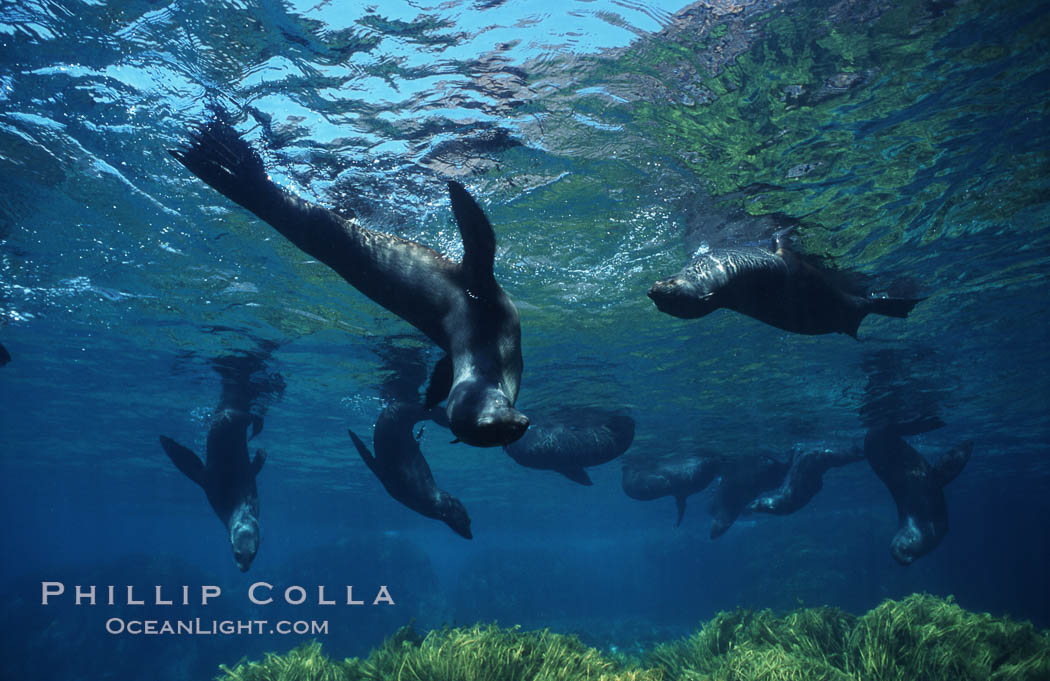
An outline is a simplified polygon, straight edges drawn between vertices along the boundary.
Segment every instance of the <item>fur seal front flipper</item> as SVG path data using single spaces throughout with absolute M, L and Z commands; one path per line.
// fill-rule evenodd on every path
M 0 343 L 0 367 L 6 366 L 11 360 L 11 357 L 7 349 Z
M 635 421 L 625 413 L 615 411 L 611 412 L 588 408 L 578 408 L 564 411 L 556 418 L 532 426 L 521 439 L 504 447 L 505 452 L 520 465 L 530 468 L 555 471 L 580 484 L 589 486 L 593 484 L 584 468 L 599 465 L 615 459 L 626 451 L 633 441 L 635 430 Z
M 958 476 L 972 455 L 973 443 L 968 441 L 954 447 L 946 453 L 932 466 L 892 428 L 868 431 L 865 438 L 864 453 L 873 470 L 890 492 L 897 507 L 899 528 L 891 543 L 891 553 L 900 564 L 907 565 L 936 548 L 948 532 L 948 510 L 943 488 Z
M 418 441 L 412 431 L 415 423 L 430 418 L 425 410 L 414 404 L 393 402 L 378 416 L 373 435 L 375 455 L 370 452 L 364 442 L 350 429 L 348 433 L 363 461 L 379 480 L 390 496 L 410 509 L 426 517 L 441 520 L 460 536 L 471 539 L 470 519 L 464 506 L 458 499 L 436 486 L 431 470 L 422 453 Z
M 856 338 L 860 323 L 869 313 L 904 318 L 921 299 L 885 298 L 847 290 L 834 281 L 830 274 L 807 262 L 777 239 L 772 250 L 756 246 L 714 249 L 700 255 L 675 276 L 655 282 L 648 293 L 659 311 L 681 318 L 690 319 L 702 317 L 719 308 L 731 309 L 788 332 L 813 335 L 840 332 Z
M 528 428 L 528 419 L 514 408 L 522 370 L 520 324 L 515 306 L 493 277 L 495 237 L 491 224 L 461 184 L 448 182 L 448 190 L 464 247 L 464 258 L 457 263 L 420 244 L 363 227 L 353 218 L 348 219 L 291 195 L 269 179 L 258 154 L 236 132 L 222 113 L 195 132 L 188 148 L 169 152 L 187 169 L 228 198 L 264 220 L 303 251 L 331 268 L 357 290 L 422 331 L 451 357 L 452 377 L 446 410 L 450 428 L 458 439 L 475 446 L 497 446 L 516 441 Z

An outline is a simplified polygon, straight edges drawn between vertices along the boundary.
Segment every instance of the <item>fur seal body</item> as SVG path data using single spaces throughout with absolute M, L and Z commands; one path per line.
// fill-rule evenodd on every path
M 829 450 L 813 450 L 795 457 L 780 487 L 759 497 L 748 505 L 747 510 L 755 512 L 763 512 L 781 515 L 793 513 L 807 504 L 822 488 L 822 478 L 824 473 L 831 468 L 863 460 L 864 456 L 861 452 L 837 452 Z
M 868 431 L 864 444 L 864 454 L 876 474 L 889 490 L 898 509 L 899 528 L 891 543 L 891 553 L 900 564 L 907 565 L 934 549 L 948 532 L 948 513 L 943 488 L 958 476 L 972 455 L 973 443 L 969 441 L 959 444 L 944 454 L 932 466 L 913 448 L 905 442 L 898 431 L 892 428 Z
M 360 292 L 416 327 L 446 352 L 448 359 L 440 363 L 427 396 L 436 403 L 448 395 L 447 412 L 450 428 L 458 439 L 475 446 L 505 445 L 519 438 L 528 426 L 528 419 L 514 408 L 521 376 L 520 325 L 516 307 L 494 278 L 495 233 L 483 211 L 460 184 L 449 181 L 448 190 L 464 246 L 464 257 L 457 263 L 418 243 L 364 228 L 353 218 L 345 219 L 324 208 L 292 196 L 268 178 L 261 159 L 221 115 L 198 130 L 188 148 L 169 152 L 202 181 L 271 225 L 304 252 L 327 265 Z
M 580 484 L 591 486 L 592 482 L 584 469 L 611 461 L 625 452 L 633 441 L 635 430 L 635 421 L 624 413 L 586 413 L 574 414 L 569 422 L 556 422 L 531 426 L 521 439 L 505 447 L 506 453 L 520 465 L 531 468 L 553 470 Z
M 364 462 L 380 481 L 391 497 L 425 517 L 441 520 L 460 536 L 471 539 L 470 519 L 464 506 L 459 500 L 436 486 L 430 469 L 412 432 L 413 427 L 417 422 L 431 418 L 423 407 L 403 402 L 392 402 L 380 415 L 376 423 L 373 436 L 375 451 L 374 457 L 360 438 L 353 431 L 347 431 Z
M 768 455 L 758 454 L 752 455 L 726 457 L 720 468 L 721 479 L 710 509 L 713 519 L 710 534 L 711 539 L 716 539 L 725 533 L 752 500 L 760 493 L 775 487 L 781 483 L 790 467 L 791 461 L 780 461 Z
M 690 319 L 702 317 L 719 308 L 728 308 L 789 332 L 812 335 L 840 332 L 855 337 L 861 321 L 870 313 L 904 318 L 920 300 L 856 295 L 835 284 L 828 274 L 805 261 L 777 239 L 771 250 L 757 246 L 715 249 L 700 255 L 675 276 L 655 282 L 648 294 L 660 311 L 681 318 Z
M 680 455 L 659 460 L 633 461 L 623 466 L 622 486 L 626 495 L 634 499 L 645 501 L 665 496 L 675 497 L 677 511 L 676 526 L 680 525 L 686 509 L 687 496 L 703 491 L 719 473 L 722 461 L 721 457 L 704 455 Z

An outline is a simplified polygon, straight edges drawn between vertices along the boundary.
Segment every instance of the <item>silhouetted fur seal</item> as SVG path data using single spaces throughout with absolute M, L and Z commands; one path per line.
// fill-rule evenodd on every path
M 716 493 L 709 510 L 713 518 L 710 534 L 711 539 L 716 539 L 726 532 L 740 514 L 757 495 L 780 484 L 790 467 L 791 461 L 780 461 L 768 455 L 758 454 L 725 457 L 719 472 L 721 479 Z
M 959 444 L 947 452 L 932 466 L 914 449 L 906 443 L 896 429 L 889 427 L 867 432 L 864 445 L 864 453 L 875 473 L 890 491 L 898 508 L 899 528 L 891 543 L 891 553 L 900 564 L 907 565 L 935 548 L 948 532 L 948 513 L 943 488 L 958 476 L 972 455 L 973 443 L 969 441 Z
M 709 485 L 720 471 L 722 460 L 720 456 L 700 455 L 679 455 L 657 460 L 635 460 L 624 464 L 622 482 L 623 491 L 631 498 L 644 501 L 670 495 L 675 498 L 677 512 L 676 527 L 681 524 L 686 508 L 686 498 L 690 495 L 700 492 Z
M 864 456 L 860 451 L 846 452 L 837 452 L 829 450 L 812 450 L 795 457 L 780 487 L 759 497 L 747 506 L 747 511 L 762 512 L 784 515 L 797 511 L 809 502 L 822 488 L 822 476 L 828 469 L 863 460 Z
M 538 425 L 533 424 L 521 439 L 505 447 L 506 453 L 520 465 L 531 468 L 557 471 L 571 480 L 584 485 L 592 485 L 591 479 L 583 468 L 603 464 L 623 454 L 633 441 L 635 430 L 634 420 L 626 414 L 585 410 L 570 412 L 570 422 L 550 422 Z
M 424 457 L 412 429 L 417 422 L 430 418 L 425 408 L 414 404 L 393 401 L 380 415 L 375 426 L 373 436 L 375 455 L 370 452 L 364 442 L 352 431 L 348 432 L 361 457 L 392 497 L 412 510 L 426 517 L 442 520 L 459 535 L 471 540 L 470 519 L 464 506 L 459 500 L 436 486 L 431 470 Z
M 648 294 L 660 311 L 677 317 L 689 319 L 702 317 L 719 308 L 728 308 L 789 332 L 812 335 L 839 332 L 855 337 L 862 319 L 871 313 L 904 318 L 920 300 L 916 299 L 888 298 L 857 295 L 848 291 L 833 280 L 830 274 L 807 262 L 787 247 L 782 237 L 773 241 L 773 251 L 758 246 L 714 249 L 699 256 L 673 277 L 655 282 Z
M 448 190 L 464 247 L 463 259 L 457 263 L 420 244 L 362 227 L 355 218 L 345 219 L 328 210 L 291 195 L 269 179 L 259 156 L 220 115 L 195 132 L 188 149 L 169 151 L 186 168 L 219 192 L 264 220 L 303 251 L 327 265 L 363 294 L 413 325 L 448 353 L 437 369 L 427 397 L 435 404 L 448 396 L 447 413 L 450 428 L 459 440 L 478 446 L 506 445 L 518 439 L 528 427 L 528 419 L 514 408 L 522 369 L 519 317 L 513 303 L 494 278 L 495 233 L 485 214 L 460 183 L 448 182 Z
M 211 506 L 228 531 L 236 563 L 241 571 L 247 571 L 256 556 L 260 542 L 259 505 L 256 478 L 266 459 L 265 451 L 259 449 L 251 459 L 247 447 L 249 427 L 253 438 L 262 428 L 262 415 L 253 411 L 253 403 L 262 392 L 278 393 L 283 390 L 283 382 L 276 376 L 267 384 L 253 383 L 253 376 L 263 365 L 259 356 L 218 358 L 212 365 L 222 378 L 222 393 L 207 436 L 205 463 L 191 450 L 164 436 L 160 436 L 160 444 L 178 469 L 203 489 Z

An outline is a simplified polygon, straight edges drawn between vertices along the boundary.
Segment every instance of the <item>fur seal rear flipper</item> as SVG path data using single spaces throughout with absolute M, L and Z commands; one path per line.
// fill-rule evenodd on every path
M 192 137 L 190 147 L 169 152 L 201 180 L 271 225 L 300 249 L 330 267 L 361 293 L 422 331 L 451 357 L 451 381 L 435 381 L 430 399 L 439 399 L 448 384 L 446 410 L 450 428 L 459 440 L 477 446 L 505 445 L 520 438 L 530 421 L 514 408 L 522 369 L 519 318 L 515 306 L 493 277 L 495 238 L 491 223 L 460 183 L 448 182 L 448 190 L 464 247 L 464 258 L 457 263 L 420 244 L 362 227 L 354 218 L 346 219 L 290 194 L 268 179 L 260 157 L 231 126 L 222 114 L 202 126 Z
M 933 550 L 948 532 L 948 513 L 943 488 L 958 476 L 972 455 L 973 443 L 969 441 L 959 444 L 947 452 L 932 466 L 892 428 L 868 431 L 865 438 L 864 453 L 875 473 L 890 491 L 898 510 L 899 528 L 891 543 L 891 554 L 901 565 L 908 565 L 918 558 Z
M 348 430 L 349 435 L 363 460 L 393 498 L 414 511 L 426 517 L 441 520 L 460 536 L 471 539 L 470 519 L 464 506 L 459 500 L 436 486 L 430 469 L 412 432 L 415 423 L 429 418 L 425 409 L 413 404 L 393 402 L 381 413 L 376 423 L 373 436 L 375 451 L 374 456 L 362 440 L 352 431 Z
M 856 338 L 860 322 L 870 313 L 904 318 L 921 299 L 887 298 L 857 294 L 839 286 L 828 274 L 806 261 L 777 238 L 774 242 L 774 250 L 758 247 L 720 248 L 702 254 L 674 276 L 654 283 L 648 294 L 660 311 L 681 318 L 690 319 L 702 317 L 719 308 L 728 308 L 789 332 L 812 335 L 839 332 Z
M 11 360 L 11 356 L 5 347 L 0 343 L 0 367 L 6 366 Z
M 631 498 L 644 501 L 666 496 L 674 497 L 676 504 L 676 527 L 681 524 L 686 508 L 686 500 L 689 495 L 697 493 L 706 488 L 720 472 L 723 457 L 708 455 L 679 455 L 659 460 L 636 460 L 627 462 L 623 468 L 622 486 L 625 493 Z
M 864 456 L 859 450 L 852 452 L 837 452 L 829 450 L 816 450 L 806 452 L 794 458 L 785 478 L 778 488 L 759 497 L 747 506 L 747 510 L 754 512 L 764 512 L 782 515 L 793 513 L 807 504 L 822 488 L 822 475 L 831 468 L 863 460 Z
M 559 421 L 531 426 L 524 436 L 516 442 L 504 447 L 506 453 L 520 465 L 531 468 L 553 470 L 580 484 L 589 486 L 593 483 L 584 468 L 603 464 L 623 454 L 632 443 L 635 431 L 635 421 L 626 414 L 614 412 L 610 413 L 587 409 L 576 412 L 571 411 Z

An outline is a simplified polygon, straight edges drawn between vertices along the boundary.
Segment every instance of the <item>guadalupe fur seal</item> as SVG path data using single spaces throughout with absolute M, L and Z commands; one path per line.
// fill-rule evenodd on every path
M 515 306 L 494 278 L 495 235 L 487 216 L 460 183 L 448 182 L 448 191 L 464 247 L 463 259 L 457 263 L 418 243 L 364 228 L 354 217 L 346 219 L 288 193 L 269 179 L 258 154 L 243 140 L 220 112 L 193 135 L 189 148 L 169 152 L 198 178 L 274 227 L 300 249 L 330 267 L 363 294 L 419 329 L 447 353 L 437 368 L 427 397 L 436 404 L 447 396 L 447 416 L 451 430 L 459 440 L 475 446 L 501 446 L 517 440 L 528 428 L 529 420 L 514 408 L 522 370 L 519 317 Z
M 948 531 L 947 505 L 942 488 L 958 476 L 970 458 L 974 442 L 968 441 L 957 445 L 944 454 L 931 466 L 918 452 L 905 442 L 898 431 L 891 427 L 869 431 L 865 437 L 864 454 L 876 474 L 890 491 L 898 509 L 899 528 L 891 543 L 891 554 L 901 565 L 908 565 L 918 558 L 933 550 L 941 541 Z
M 592 481 L 584 469 L 611 461 L 625 452 L 633 441 L 635 430 L 635 421 L 625 413 L 609 413 L 587 410 L 573 411 L 568 422 L 551 422 L 532 425 L 521 439 L 504 447 L 506 453 L 520 465 L 531 468 L 553 470 L 582 485 L 592 485 Z
M 248 451 L 248 428 L 252 430 L 252 437 L 262 430 L 262 417 L 253 403 L 263 391 L 278 394 L 283 390 L 283 381 L 277 376 L 271 377 L 269 384 L 253 383 L 253 376 L 262 363 L 259 357 L 221 357 L 213 363 L 222 380 L 222 393 L 206 439 L 206 455 L 204 464 L 193 451 L 164 436 L 159 437 L 163 449 L 178 469 L 203 489 L 212 508 L 227 529 L 236 564 L 242 572 L 246 572 L 256 556 L 260 542 L 259 505 L 256 478 L 266 460 L 266 453 L 259 448 L 252 459 Z
M 808 451 L 794 458 L 788 471 L 780 487 L 759 497 L 747 506 L 747 510 L 754 512 L 763 512 L 781 515 L 785 515 L 795 512 L 807 504 L 822 488 L 822 475 L 831 468 L 863 460 L 864 456 L 859 450 L 851 452 L 837 452 L 825 449 Z
M 375 425 L 373 436 L 375 451 L 374 457 L 363 441 L 351 430 L 349 435 L 365 463 L 376 476 L 390 495 L 402 504 L 426 517 L 441 520 L 460 536 L 471 539 L 470 519 L 464 506 L 459 500 L 436 486 L 430 469 L 412 432 L 415 423 L 430 418 L 426 409 L 418 405 L 395 401 L 382 411 Z
M 622 486 L 626 494 L 631 498 L 644 501 L 666 496 L 674 496 L 676 504 L 677 512 L 676 527 L 681 524 L 686 508 L 686 500 L 688 496 L 700 492 L 708 486 L 719 473 L 723 457 L 702 454 L 700 455 L 679 455 L 658 460 L 636 460 L 628 462 L 623 468 Z
M 903 319 L 920 300 L 856 295 L 833 281 L 830 273 L 817 268 L 788 248 L 783 237 L 776 237 L 771 250 L 757 246 L 713 249 L 699 256 L 676 275 L 653 284 L 648 294 L 660 311 L 681 318 L 690 319 L 702 317 L 719 308 L 728 308 L 789 332 L 812 335 L 840 332 L 856 338 L 859 324 L 870 312 Z
M 720 467 L 721 480 L 709 510 L 713 518 L 710 534 L 711 539 L 716 539 L 725 533 L 740 514 L 759 493 L 777 486 L 781 483 L 790 467 L 791 461 L 780 461 L 766 454 L 750 454 L 739 456 L 725 457 Z

